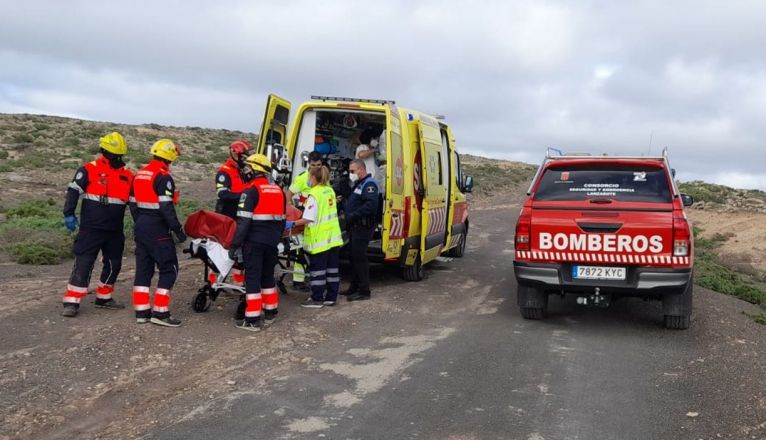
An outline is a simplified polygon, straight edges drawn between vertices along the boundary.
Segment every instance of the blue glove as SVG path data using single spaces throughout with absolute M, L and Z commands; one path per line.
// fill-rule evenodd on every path
M 65 217 L 64 222 L 66 227 L 70 232 L 74 232 L 77 229 L 78 225 L 78 221 L 76 216 L 72 215 Z
M 289 221 L 288 219 L 285 224 L 285 229 L 292 229 L 294 227 L 295 223 L 294 221 Z

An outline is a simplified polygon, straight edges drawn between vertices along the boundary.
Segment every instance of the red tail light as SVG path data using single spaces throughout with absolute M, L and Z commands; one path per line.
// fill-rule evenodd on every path
M 530 249 L 531 218 L 531 215 L 523 214 L 519 216 L 517 221 L 515 233 L 515 249 L 518 251 L 529 251 Z
M 690 245 L 691 235 L 688 222 L 684 217 L 673 217 L 673 256 L 688 256 L 690 253 Z
M 409 234 L 410 223 L 411 219 L 411 197 L 407 196 L 404 200 L 403 227 L 402 234 L 402 238 L 407 238 Z

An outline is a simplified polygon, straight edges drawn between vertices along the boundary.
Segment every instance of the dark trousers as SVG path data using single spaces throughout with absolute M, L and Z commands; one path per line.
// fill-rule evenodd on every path
M 339 263 L 340 247 L 335 247 L 328 250 L 315 254 L 309 254 L 309 262 L 311 281 L 311 298 L 315 301 L 328 301 L 335 302 L 338 296 L 340 279 L 339 268 Z
M 278 253 L 277 247 L 258 243 L 246 242 L 242 247 L 243 252 L 245 275 L 246 299 L 245 319 L 249 322 L 256 322 L 260 318 L 261 312 L 264 308 L 266 315 L 276 315 L 278 303 L 274 273 L 274 269 L 278 261 L 277 257 Z
M 136 309 L 136 316 L 143 318 L 152 315 L 158 318 L 166 318 L 170 316 L 169 308 L 170 300 L 170 293 L 178 276 L 178 262 L 175 245 L 172 239 L 168 238 L 158 239 L 145 239 L 136 237 L 135 242 L 136 270 L 134 282 L 134 305 L 140 305 Z M 159 277 L 152 311 L 138 309 L 142 306 L 149 306 L 149 290 L 156 267 L 159 273 Z M 137 298 L 137 289 L 146 288 L 145 292 L 139 290 Z
M 100 251 L 102 255 L 102 261 L 103 265 L 100 277 L 100 283 L 113 286 L 120 272 L 124 246 L 124 236 L 122 231 L 108 231 L 96 229 L 81 228 L 76 236 L 73 248 L 75 259 L 68 283 L 75 288 L 87 289 L 95 262 Z M 68 300 L 64 302 L 70 303 L 76 307 L 80 303 Z
M 351 261 L 353 272 L 353 276 L 350 285 L 350 293 L 358 292 L 359 294 L 366 295 L 370 295 L 369 276 L 369 265 L 367 255 L 368 246 L 373 234 L 374 227 L 354 226 L 351 230 Z
M 155 265 L 159 273 L 159 277 L 157 287 L 163 289 L 171 290 L 177 278 L 178 272 L 178 262 L 175 244 L 172 239 L 150 240 L 144 240 L 136 237 L 136 271 L 134 285 L 139 286 L 151 286 L 152 279 L 155 271 Z

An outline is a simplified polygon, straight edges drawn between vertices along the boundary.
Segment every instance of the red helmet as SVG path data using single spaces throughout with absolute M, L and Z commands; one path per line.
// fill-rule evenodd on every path
M 233 142 L 230 146 L 230 152 L 232 156 L 244 155 L 248 155 L 252 147 L 248 141 L 242 139 L 238 139 Z

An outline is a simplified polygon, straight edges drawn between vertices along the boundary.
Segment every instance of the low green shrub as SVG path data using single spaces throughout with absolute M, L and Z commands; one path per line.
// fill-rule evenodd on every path
M 722 263 L 716 251 L 722 242 L 726 241 L 726 235 L 717 235 L 710 239 L 700 238 L 700 229 L 694 226 L 695 244 L 695 267 L 694 280 L 696 284 L 715 291 L 733 296 L 753 304 L 766 305 L 766 288 L 754 277 L 738 272 Z
M 52 265 L 59 264 L 65 256 L 60 249 L 56 249 L 45 243 L 21 243 L 10 247 L 10 251 L 11 255 L 16 262 L 20 264 L 43 265 Z

